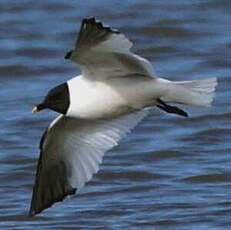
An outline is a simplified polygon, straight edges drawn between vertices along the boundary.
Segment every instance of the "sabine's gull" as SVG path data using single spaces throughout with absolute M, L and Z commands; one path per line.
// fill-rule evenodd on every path
M 174 113 L 187 118 L 187 113 L 175 105 L 170 105 L 169 103 L 183 104 L 194 106 L 210 106 L 213 100 L 217 79 L 213 78 L 189 81 L 172 81 L 157 77 L 150 62 L 131 51 L 132 42 L 118 31 L 111 28 L 92 18 L 85 18 L 82 22 L 79 34 L 74 49 L 66 54 L 65 58 L 77 63 L 82 70 L 82 74 L 50 90 L 44 100 L 33 108 L 33 113 L 45 109 L 50 109 L 61 114 L 49 125 L 40 142 L 40 156 L 38 162 L 29 215 L 34 216 L 58 201 L 62 201 L 66 196 L 76 194 L 84 185 L 98 170 L 105 152 L 111 149 L 146 116 L 150 108 L 156 107 L 168 113 Z

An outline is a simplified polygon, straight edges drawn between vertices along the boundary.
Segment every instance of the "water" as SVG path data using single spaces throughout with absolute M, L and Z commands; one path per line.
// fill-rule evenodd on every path
M 40 1 L 24 0 L 18 1 L 0 1 L 0 86 L 0 116 L 1 120 L 0 139 L 1 148 L 0 155 L 0 195 L 1 199 L 0 212 L 0 229 L 136 229 L 230 229 L 231 221 L 231 156 L 230 152 L 231 120 L 229 110 L 231 103 L 230 97 L 231 39 L 230 20 L 231 1 L 199 0 L 185 1 L 181 0 L 131 1 L 85 1 L 81 3 L 74 1 Z M 27 217 L 38 154 L 38 143 L 44 129 L 56 115 L 50 111 L 33 116 L 30 112 L 32 105 L 38 103 L 50 88 L 78 74 L 79 70 L 75 65 L 62 58 L 73 45 L 81 19 L 86 16 L 94 16 L 124 32 L 135 43 L 134 50 L 150 60 L 154 65 L 159 76 L 175 80 L 200 79 L 216 75 L 220 80 L 214 107 L 207 109 L 186 109 L 191 116 L 187 119 L 166 114 L 156 109 L 126 138 L 121 142 L 120 146 L 107 153 L 100 171 L 78 196 L 56 205 L 34 218 Z

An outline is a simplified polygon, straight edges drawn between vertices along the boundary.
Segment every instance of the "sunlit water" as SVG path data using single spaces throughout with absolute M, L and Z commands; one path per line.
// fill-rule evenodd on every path
M 231 117 L 229 113 L 231 102 L 230 84 L 231 58 L 231 31 L 230 27 L 231 17 L 231 1 L 199 0 L 111 1 L 63 1 L 33 1 L 25 0 L 17 1 L 0 1 L 0 115 L 1 119 L 0 140 L 1 147 L 0 156 L 0 229 L 163 229 L 231 229 L 231 151 Z M 164 113 L 156 109 L 117 147 L 106 154 L 100 171 L 77 196 L 56 205 L 34 218 L 27 217 L 38 154 L 38 142 L 45 128 L 56 115 L 51 112 L 44 112 L 34 116 L 30 113 L 32 105 L 39 102 L 50 88 L 78 74 L 79 70 L 75 65 L 63 59 L 64 55 L 74 44 L 81 19 L 87 16 L 94 16 L 122 31 L 135 43 L 134 51 L 150 60 L 154 64 L 157 75 L 174 80 L 201 79 L 211 76 L 219 77 L 219 85 L 214 107 L 206 109 L 194 109 L 184 108 L 191 115 L 187 119 Z

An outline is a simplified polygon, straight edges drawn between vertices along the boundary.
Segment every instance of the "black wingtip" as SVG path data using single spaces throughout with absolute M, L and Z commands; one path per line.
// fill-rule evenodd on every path
M 85 23 L 89 22 L 93 23 L 96 22 L 96 18 L 92 16 L 88 17 L 87 17 L 82 20 L 82 23 Z
M 37 214 L 32 210 L 30 210 L 28 214 L 28 217 L 32 218 L 33 217 Z
M 48 201 L 48 203 L 44 206 L 40 208 L 36 209 L 35 210 L 32 203 L 28 214 L 29 217 L 33 217 L 38 214 L 42 212 L 44 210 L 50 207 L 57 202 L 61 202 L 69 195 L 73 195 L 75 194 L 77 190 L 76 188 L 72 188 L 72 189 L 63 194 L 62 194 L 58 197 L 57 197 L 53 200 Z
M 82 21 L 82 25 L 86 24 L 90 24 L 97 27 L 97 28 L 106 30 L 107 31 L 113 33 L 119 34 L 120 32 L 118 30 L 114 29 L 109 26 L 104 25 L 101 21 L 96 19 L 96 17 L 86 17 L 88 18 L 84 18 Z

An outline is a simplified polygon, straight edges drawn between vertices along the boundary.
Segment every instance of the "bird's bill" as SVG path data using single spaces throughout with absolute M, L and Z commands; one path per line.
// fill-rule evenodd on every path
M 32 108 L 32 113 L 36 113 L 44 109 L 48 108 L 48 104 L 47 103 L 43 101 L 43 102 L 37 105 Z
M 37 106 L 34 106 L 32 109 L 32 113 L 36 113 L 40 111 L 38 109 Z

